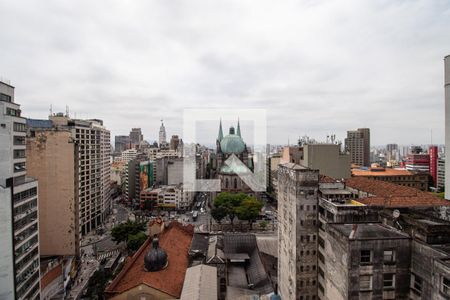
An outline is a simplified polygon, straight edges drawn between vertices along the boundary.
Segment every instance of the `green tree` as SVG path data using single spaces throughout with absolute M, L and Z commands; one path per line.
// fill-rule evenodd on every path
M 246 220 L 249 222 L 250 228 L 251 229 L 253 223 L 256 219 L 260 213 L 262 206 L 263 208 L 263 204 L 259 199 L 258 201 L 255 197 L 247 196 L 247 198 L 242 201 L 241 205 L 239 205 L 236 209 L 236 214 L 240 220 Z
M 143 232 L 139 232 L 136 234 L 131 234 L 128 236 L 127 247 L 129 250 L 133 251 L 137 251 L 147 239 L 148 238 L 146 234 Z
M 216 222 L 220 224 L 223 218 L 225 218 L 227 215 L 227 211 L 224 207 L 220 206 L 219 206 L 212 209 L 211 212 L 212 217 L 216 220 Z
M 128 220 L 128 221 L 122 224 L 120 224 L 114 227 L 111 232 L 112 240 L 116 242 L 117 244 L 121 242 L 127 242 L 130 235 L 135 235 L 140 232 L 144 232 L 146 228 L 146 227 L 145 223 L 137 222 L 133 222 Z
M 236 216 L 236 209 L 240 206 L 244 199 L 245 199 L 249 196 L 243 193 L 235 193 L 223 192 L 218 195 L 214 201 L 214 205 L 216 208 L 220 207 L 224 209 L 233 227 L 233 223 Z

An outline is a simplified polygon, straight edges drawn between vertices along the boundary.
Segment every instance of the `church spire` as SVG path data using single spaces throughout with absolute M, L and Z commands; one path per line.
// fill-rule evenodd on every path
M 220 118 L 220 123 L 218 137 L 218 138 L 219 143 L 223 138 L 222 122 Z
M 241 137 L 240 124 L 239 119 L 238 117 L 237 131 L 237 135 L 240 137 Z

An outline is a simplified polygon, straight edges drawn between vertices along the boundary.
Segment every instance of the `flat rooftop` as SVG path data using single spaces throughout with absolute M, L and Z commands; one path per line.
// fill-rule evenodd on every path
M 409 237 L 408 235 L 395 230 L 377 223 L 370 223 L 366 224 L 337 224 L 329 225 L 349 239 L 352 232 L 354 229 L 353 239 L 358 240 L 369 240 L 392 239 L 408 239 Z

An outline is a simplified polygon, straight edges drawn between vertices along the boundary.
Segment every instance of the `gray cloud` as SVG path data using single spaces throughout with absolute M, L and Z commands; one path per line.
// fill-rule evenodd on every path
M 343 140 L 346 130 L 361 127 L 371 127 L 373 144 L 393 142 L 404 144 L 429 142 L 431 128 L 435 142 L 442 143 L 444 134 L 443 57 L 450 52 L 450 4 L 446 1 L 328 1 L 158 1 L 9 1 L 0 2 L 1 19 L 0 75 L 9 78 L 16 87 L 16 95 L 26 117 L 47 118 L 50 103 L 57 110 L 64 111 L 67 104 L 77 117 L 102 118 L 113 135 L 128 133 L 131 127 L 142 127 L 146 138 L 156 140 L 161 117 L 165 120 L 168 134 L 182 134 L 182 110 L 186 107 L 215 107 L 266 108 L 268 112 L 268 133 L 270 143 L 284 143 L 306 133 L 320 140 L 333 131 Z

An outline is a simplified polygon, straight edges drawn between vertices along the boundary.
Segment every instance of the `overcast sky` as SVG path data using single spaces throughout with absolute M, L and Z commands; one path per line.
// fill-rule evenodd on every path
M 9 79 L 16 88 L 16 97 L 26 117 L 47 118 L 51 103 L 54 111 L 64 111 L 67 104 L 72 116 L 84 118 L 101 118 L 114 135 L 129 133 L 131 127 L 142 127 L 145 139 L 157 139 L 160 119 L 164 119 L 168 134 L 182 134 L 182 108 L 213 107 L 266 108 L 268 113 L 268 137 L 271 144 L 292 142 L 305 133 L 319 140 L 325 140 L 327 134 L 334 133 L 342 140 L 347 130 L 362 127 L 371 127 L 372 143 L 377 145 L 395 142 L 402 144 L 429 144 L 432 129 L 434 143 L 444 143 L 444 111 L 443 58 L 450 53 L 450 4 L 449 0 L 415 1 L 339 1 L 267 1 L 259 0 L 213 1 L 209 0 L 113 1 L 26 1 L 0 1 L 0 76 Z M 218 124 L 205 129 L 204 135 L 215 141 Z

